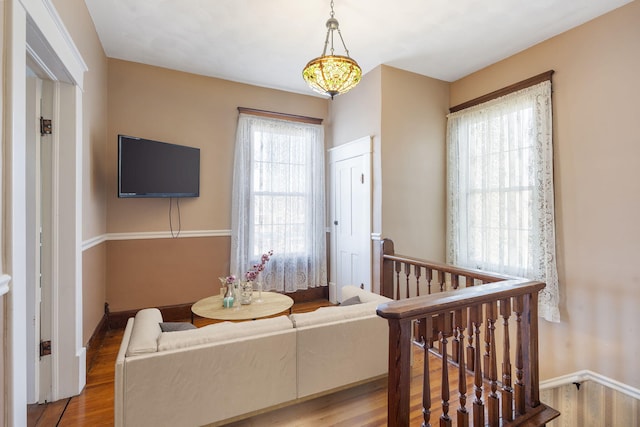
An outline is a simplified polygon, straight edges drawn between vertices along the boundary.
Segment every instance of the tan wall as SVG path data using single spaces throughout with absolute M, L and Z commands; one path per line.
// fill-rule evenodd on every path
M 381 199 L 382 195 L 381 188 L 381 145 L 382 141 L 381 118 L 382 105 L 381 76 L 381 67 L 377 67 L 365 75 L 359 85 L 346 94 L 336 97 L 330 104 L 330 124 L 328 140 L 332 148 L 358 139 L 367 136 L 373 137 L 373 163 L 372 167 L 373 177 L 372 181 L 373 187 L 372 204 L 373 208 L 372 223 L 372 232 L 381 232 Z M 330 195 L 329 190 L 326 195 Z
M 383 65 L 382 70 L 382 133 L 383 137 L 382 152 L 382 236 L 393 239 L 396 252 L 441 262 L 445 259 L 445 135 L 449 96 L 449 83 Z
M 82 274 L 83 292 L 82 297 L 83 309 L 83 343 L 86 344 L 91 337 L 104 314 L 104 306 L 106 299 L 106 288 L 105 290 L 106 276 L 107 244 L 103 243 L 83 251 L 82 258 L 82 263 L 83 267 Z
M 637 102 L 640 97 L 640 54 L 640 2 L 636 1 L 621 8 L 451 84 L 451 106 L 550 69 L 554 69 L 553 86 L 557 252 L 561 294 L 561 324 L 541 323 L 541 378 L 546 379 L 584 369 L 588 369 L 634 387 L 640 387 L 640 370 L 636 369 L 640 343 L 635 337 L 635 328 L 640 319 L 640 279 L 636 265 L 640 256 L 640 198 L 640 167 L 640 125 Z
M 386 66 L 379 66 L 364 77 L 360 85 L 350 92 L 335 99 L 330 105 L 333 147 L 367 135 L 374 135 L 373 178 L 373 232 L 393 239 L 398 252 L 440 261 L 444 260 L 445 195 L 444 148 L 446 116 L 449 104 L 449 83 Z M 374 290 L 378 281 L 378 247 L 374 242 Z
M 107 245 L 107 275 L 109 283 L 107 294 L 110 311 L 115 312 L 150 307 L 155 307 L 190 303 L 219 292 L 220 284 L 218 277 L 228 274 L 229 265 L 230 237 L 202 237 L 198 238 L 128 240 L 109 241 Z
M 315 117 L 326 119 L 328 114 L 327 100 L 321 98 L 290 93 L 113 59 L 109 59 L 109 121 L 106 177 L 108 192 L 108 229 L 110 233 L 156 231 L 169 231 L 168 215 L 169 199 L 117 199 L 117 134 L 123 134 L 201 148 L 200 197 L 180 200 L 183 230 L 228 230 L 231 226 L 230 216 L 233 157 L 238 111 L 239 106 Z
M 57 10 L 89 70 L 85 73 L 82 102 L 83 120 L 82 126 L 83 150 L 83 188 L 82 192 L 83 202 L 83 214 L 82 235 L 84 240 L 100 236 L 106 233 L 106 197 L 105 172 L 107 116 L 107 60 L 84 1 L 71 1 L 53 0 Z M 106 295 L 106 278 L 105 273 L 106 253 L 103 247 L 83 252 L 83 343 L 87 343 L 103 315 Z
M 113 59 L 109 59 L 109 119 L 107 161 L 105 170 L 108 192 L 108 233 L 134 233 L 156 231 L 169 232 L 169 199 L 117 199 L 117 134 L 124 134 L 196 147 L 201 149 L 200 197 L 180 199 L 182 230 L 204 230 L 225 231 L 231 228 L 231 195 L 234 146 L 239 106 L 316 117 L 326 119 L 328 115 L 328 101 L 324 99 L 242 84 Z M 107 300 L 112 312 L 151 306 L 189 303 L 212 293 L 219 285 L 217 276 L 229 274 L 229 237 L 174 239 L 108 241 Z M 177 225 L 174 215 L 174 230 Z
M 54 5 L 82 56 L 89 70 L 85 74 L 83 92 L 83 193 L 83 240 L 102 235 L 106 232 L 106 183 L 104 175 L 106 164 L 105 159 L 107 143 L 107 59 L 84 1 L 73 1 L 53 0 Z
M 333 148 L 366 136 L 373 136 L 372 177 L 372 233 L 380 233 L 382 225 L 381 211 L 382 199 L 381 153 L 382 135 L 381 125 L 382 99 L 381 80 L 382 76 L 381 65 L 365 75 L 359 85 L 346 94 L 336 97 L 330 104 L 330 126 L 327 139 Z M 376 242 L 372 242 L 373 246 L 373 255 L 372 266 L 373 270 L 372 283 L 372 289 L 377 292 L 379 285 L 377 261 Z M 327 190 L 327 201 L 332 193 Z

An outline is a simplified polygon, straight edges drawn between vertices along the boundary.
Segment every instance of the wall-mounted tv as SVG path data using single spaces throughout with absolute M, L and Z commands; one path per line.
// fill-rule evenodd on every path
M 125 198 L 156 198 L 179 197 L 199 197 L 200 157 L 200 149 L 196 148 L 122 135 L 118 135 L 118 197 Z

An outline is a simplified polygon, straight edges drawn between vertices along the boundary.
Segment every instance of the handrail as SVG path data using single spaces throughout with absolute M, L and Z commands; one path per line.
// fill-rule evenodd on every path
M 378 306 L 377 313 L 380 317 L 397 320 L 414 320 L 446 312 L 450 312 L 477 305 L 538 292 L 545 287 L 545 283 L 523 279 L 489 283 L 479 286 L 444 292 L 423 296 L 388 302 Z
M 538 294 L 546 285 L 542 282 L 449 265 L 395 254 L 393 242 L 383 238 L 380 247 L 380 293 L 395 300 L 377 306 L 377 315 L 388 320 L 389 329 L 388 427 L 409 425 L 412 368 L 411 364 L 412 342 L 420 342 L 425 353 L 424 358 L 422 394 L 424 425 L 430 426 L 431 402 L 431 384 L 428 351 L 434 351 L 442 360 L 442 413 L 439 425 L 451 425 L 449 410 L 449 359 L 457 365 L 460 407 L 456 411 L 459 426 L 468 426 L 471 416 L 474 426 L 490 425 L 519 425 L 535 416 L 548 421 L 560 414 L 539 401 L 538 325 Z M 468 393 L 465 378 L 471 372 L 474 376 L 473 393 Z M 515 319 L 515 339 L 509 338 L 509 319 Z M 501 322 L 504 329 L 500 343 L 495 331 Z M 470 409 L 466 407 L 467 394 L 474 399 Z M 515 352 L 514 375 L 511 364 L 511 351 Z M 501 357 L 502 376 L 498 375 L 498 362 Z
M 487 283 L 504 280 L 517 279 L 516 277 L 474 269 L 464 268 L 436 262 L 428 261 L 404 255 L 400 255 L 384 254 L 384 259 L 391 261 L 395 261 L 403 263 L 409 262 L 413 265 L 452 274 L 457 274 L 461 276 L 468 276 L 479 280 L 486 281 Z

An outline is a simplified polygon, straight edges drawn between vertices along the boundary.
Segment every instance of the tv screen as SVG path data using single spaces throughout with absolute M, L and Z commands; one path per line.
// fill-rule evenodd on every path
M 125 198 L 136 198 L 199 197 L 200 149 L 134 137 L 118 135 L 118 197 Z

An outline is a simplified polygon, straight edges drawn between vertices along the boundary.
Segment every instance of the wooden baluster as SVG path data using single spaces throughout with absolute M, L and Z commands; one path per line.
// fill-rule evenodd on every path
M 479 316 L 478 309 L 477 305 L 469 308 L 469 313 L 467 329 L 468 331 L 467 359 L 468 369 L 473 372 L 475 369 L 475 350 L 473 345 L 474 343 L 474 327 L 473 323 Z
M 480 338 L 482 322 L 482 307 L 478 305 L 475 309 L 476 316 L 473 322 L 476 346 L 475 351 L 475 368 L 474 372 L 475 394 L 475 399 L 473 403 L 473 426 L 485 426 L 484 404 L 482 400 L 483 386 L 483 377 L 481 363 L 481 340 Z
M 401 299 L 400 288 L 400 274 L 402 266 L 401 262 L 397 261 L 395 262 L 396 282 L 396 300 L 400 300 Z
M 464 347 L 464 326 L 458 328 L 458 336 L 460 337 L 460 341 L 458 358 L 459 362 L 458 369 L 458 373 L 459 407 L 457 411 L 457 427 L 469 427 L 469 414 L 466 408 L 466 400 L 467 386 Z M 459 325 L 463 325 L 466 323 L 466 319 L 462 322 L 458 322 Z
M 394 299 L 394 261 L 386 259 L 385 256 L 394 254 L 394 246 L 392 241 L 388 239 L 382 239 L 379 246 L 380 256 L 380 292 L 383 296 Z
M 423 378 L 423 417 L 424 421 L 422 425 L 424 427 L 431 427 L 430 421 L 431 411 L 430 412 L 431 402 L 430 370 L 429 363 L 429 346 L 426 342 L 432 342 L 432 339 L 427 340 L 425 336 L 425 343 L 423 357 L 424 357 L 423 370 L 424 373 Z M 433 335 L 433 322 L 431 317 L 423 319 L 423 321 L 429 334 Z
M 524 295 L 524 301 L 522 317 L 525 321 L 525 327 L 523 330 L 523 342 L 525 343 L 523 358 L 526 362 L 523 367 L 524 371 L 523 375 L 525 384 L 525 398 L 526 406 L 534 408 L 540 404 L 539 395 L 539 359 L 538 338 L 539 334 L 538 327 L 538 292 Z
M 490 353 L 489 326 L 489 322 L 485 322 L 484 341 L 485 346 L 485 350 L 483 358 L 484 364 L 483 363 L 485 379 L 489 379 L 489 373 Z
M 458 356 L 459 350 L 458 348 L 459 344 L 458 329 L 454 328 L 453 332 L 452 349 L 452 358 L 454 362 L 458 363 Z M 459 284 L 459 275 L 451 273 L 451 278 L 452 288 L 457 291 Z
M 427 288 L 428 294 L 431 294 L 431 290 L 432 274 L 432 269 L 428 268 L 426 268 L 426 270 L 425 275 L 426 273 L 425 279 L 427 282 Z
M 518 296 L 514 298 L 514 305 L 513 309 L 516 315 L 516 352 L 515 359 L 516 371 L 516 378 L 514 390 L 516 416 L 525 414 L 525 391 L 523 378 L 524 368 L 523 358 L 522 325 L 522 314 L 524 306 L 523 296 Z
M 438 279 L 440 287 L 440 292 L 443 292 L 445 289 L 445 272 L 440 270 L 438 270 Z
M 416 296 L 420 296 L 420 282 L 421 272 L 422 268 L 419 266 L 414 266 L 414 274 L 416 281 Z
M 489 425 L 491 427 L 498 427 L 500 422 L 499 415 L 499 406 L 500 404 L 497 393 L 497 364 L 495 336 L 495 323 L 497 319 L 497 301 L 493 301 L 487 304 L 487 321 L 489 333 L 490 350 L 489 357 L 489 370 L 490 392 L 487 400 Z
M 454 312 L 455 320 L 453 332 L 452 351 L 452 359 L 455 363 L 459 363 L 460 344 L 461 340 L 464 341 L 464 336 L 460 337 L 460 331 L 464 331 L 466 320 L 466 309 L 459 309 Z
M 450 394 L 449 387 L 449 381 L 448 368 L 449 366 L 447 354 L 447 336 L 452 335 L 452 325 L 451 321 L 452 317 L 452 313 L 445 313 L 440 315 L 440 324 L 444 326 L 439 335 L 441 345 L 442 357 L 441 383 L 442 387 L 442 414 L 440 418 L 440 427 L 451 427 L 451 419 L 448 414 Z
M 510 344 L 509 331 L 509 318 L 511 314 L 511 299 L 505 299 L 500 301 L 500 313 L 503 318 L 504 333 L 503 344 L 502 381 L 503 385 L 501 393 L 502 412 L 502 421 L 513 421 L 513 392 L 511 380 Z
M 405 263 L 404 266 L 404 271 L 406 282 L 406 298 L 410 298 L 410 280 L 411 268 L 411 264 L 409 263 Z

